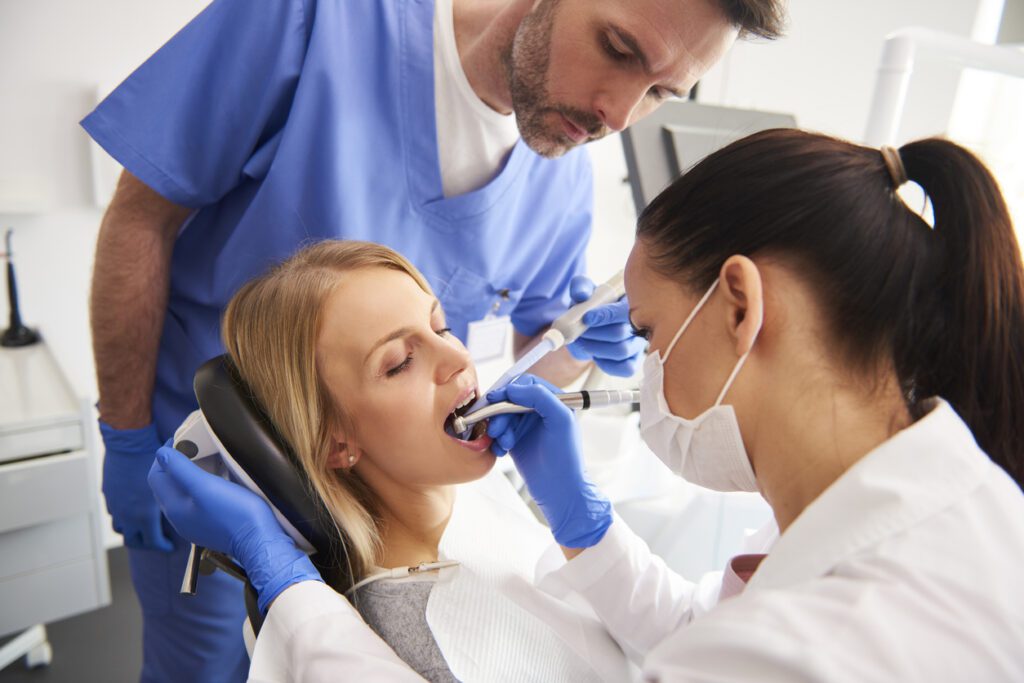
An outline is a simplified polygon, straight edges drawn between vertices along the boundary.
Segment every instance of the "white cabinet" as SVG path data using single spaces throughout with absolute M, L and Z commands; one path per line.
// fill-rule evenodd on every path
M 12 349 L 0 348 L 0 636 L 27 629 L 25 634 L 0 650 L 0 668 L 25 653 L 40 664 L 39 653 L 49 653 L 42 624 L 108 605 L 110 601 L 109 577 L 102 537 L 95 448 L 91 438 L 91 408 L 85 401 L 77 400 L 44 342 L 28 347 Z

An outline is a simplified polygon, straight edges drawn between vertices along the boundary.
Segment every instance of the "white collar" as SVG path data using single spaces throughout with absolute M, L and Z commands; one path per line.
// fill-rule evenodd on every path
M 822 576 L 843 560 L 933 515 L 975 488 L 993 465 L 977 445 L 968 427 L 945 400 L 937 400 L 929 413 L 864 456 L 810 504 L 780 537 L 749 583 L 750 588 L 779 588 Z

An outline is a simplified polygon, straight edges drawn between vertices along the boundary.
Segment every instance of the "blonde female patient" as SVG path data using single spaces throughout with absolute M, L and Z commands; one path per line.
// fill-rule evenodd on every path
M 366 622 L 408 665 L 428 680 L 628 680 L 635 675 L 616 644 L 588 609 L 568 605 L 532 587 L 534 565 L 551 548 L 550 531 L 538 523 L 495 464 L 486 430 L 480 425 L 467 442 L 449 435 L 444 427 L 455 409 L 474 399 L 480 391 L 474 367 L 463 344 L 447 330 L 444 313 L 423 276 L 397 252 L 371 243 L 327 241 L 310 246 L 240 289 L 226 309 L 222 333 L 230 357 L 282 437 L 288 442 L 347 542 L 357 589 L 346 594 Z M 251 680 L 278 680 L 291 674 L 269 670 L 273 664 L 255 657 Z M 427 570 L 411 573 L 395 569 L 425 564 Z

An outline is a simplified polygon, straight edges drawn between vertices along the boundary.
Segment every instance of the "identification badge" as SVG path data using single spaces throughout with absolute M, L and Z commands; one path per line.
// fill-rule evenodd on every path
M 509 315 L 502 316 L 489 316 L 483 319 L 469 323 L 468 328 L 466 346 L 474 362 L 482 362 L 502 357 L 505 353 L 509 330 L 511 326 Z

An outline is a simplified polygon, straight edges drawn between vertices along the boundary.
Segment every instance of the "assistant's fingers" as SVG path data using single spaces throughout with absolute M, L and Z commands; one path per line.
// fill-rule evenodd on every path
M 524 374 L 517 381 L 518 384 L 525 385 L 538 385 L 544 387 L 553 393 L 558 393 L 562 391 L 560 388 L 548 381 L 538 376 L 530 374 Z
M 504 415 L 495 415 L 487 420 L 487 432 L 490 437 L 495 438 L 510 428 L 513 415 L 502 414 Z
M 618 301 L 595 308 L 585 313 L 582 319 L 583 323 L 591 327 L 616 323 L 629 324 L 629 305 L 628 300 L 624 297 Z
M 608 342 L 626 342 L 637 337 L 629 325 L 618 323 L 609 324 L 591 327 L 587 328 L 578 340 L 583 339 Z
M 577 275 L 570 282 L 570 295 L 574 303 L 579 303 L 588 300 L 592 295 L 595 288 L 594 282 L 586 276 L 582 275 Z
M 585 339 L 581 338 L 575 342 L 579 347 L 597 361 L 603 360 L 620 361 L 628 360 L 637 356 L 637 350 L 629 344 L 625 342 L 608 342 Z
M 510 383 L 487 393 L 485 398 L 489 404 L 492 404 L 504 401 L 512 401 L 509 397 L 507 392 L 509 387 L 514 386 L 520 386 L 536 384 L 542 384 L 551 386 L 548 382 L 534 375 L 528 373 L 524 373 Z

